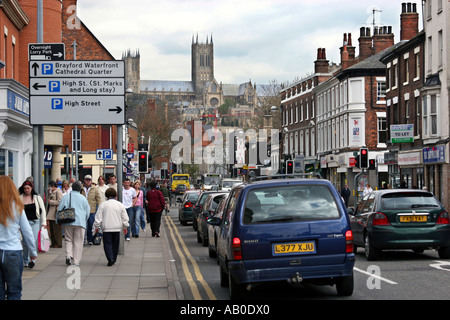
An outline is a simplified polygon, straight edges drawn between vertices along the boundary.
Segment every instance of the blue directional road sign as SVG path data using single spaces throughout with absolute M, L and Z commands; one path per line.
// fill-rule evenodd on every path
M 96 152 L 96 160 L 113 160 L 113 150 L 111 149 L 97 149 Z

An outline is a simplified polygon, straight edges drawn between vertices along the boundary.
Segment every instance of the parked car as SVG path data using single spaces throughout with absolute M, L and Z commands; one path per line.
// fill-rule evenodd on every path
M 188 190 L 186 185 L 182 184 L 180 184 L 176 186 L 175 191 L 175 195 L 178 196 L 182 195 Z
M 220 201 L 228 193 L 211 193 L 207 198 L 203 206 L 202 211 L 198 215 L 197 226 L 198 224 L 197 237 L 197 241 L 206 247 L 208 244 L 208 238 L 207 219 L 212 216 L 215 212 L 216 207 L 217 207 Z
M 217 241 L 217 252 L 219 264 L 221 286 L 228 286 L 231 299 L 240 298 L 246 295 L 246 290 L 254 284 L 278 281 L 287 281 L 292 283 L 311 282 L 322 284 L 336 285 L 337 294 L 347 296 L 353 294 L 353 269 L 355 261 L 353 250 L 353 238 L 349 217 L 340 196 L 330 181 L 323 179 L 296 179 L 273 179 L 235 186 L 228 195 L 222 219 L 210 218 L 209 223 L 213 225 L 220 225 Z
M 197 224 L 198 216 L 198 214 L 203 211 L 203 206 L 208 196 L 208 195 L 220 192 L 218 191 L 211 191 L 207 190 L 209 191 L 202 191 L 199 198 L 194 207 L 193 220 L 193 224 L 192 222 L 193 228 L 196 232 L 198 228 Z
M 239 179 L 228 179 L 226 178 L 222 180 L 222 191 L 230 191 L 232 188 L 234 186 L 243 182 Z
M 374 191 L 366 195 L 357 205 L 355 211 L 349 210 L 352 229 L 354 236 L 355 252 L 357 247 L 364 247 L 367 260 L 375 260 L 383 249 L 410 249 L 420 253 L 427 249 L 437 249 L 440 259 L 450 259 L 450 232 L 449 215 L 441 203 L 428 191 L 408 189 L 390 189 L 388 190 Z
M 222 198 L 216 208 L 215 212 L 212 217 L 207 220 L 208 234 L 208 253 L 210 258 L 217 258 L 217 238 L 220 231 L 219 230 L 221 225 L 221 221 L 227 198 L 229 193 Z M 209 223 L 211 219 L 218 221 L 216 225 Z
M 177 201 L 179 204 L 179 220 L 182 225 L 187 225 L 187 222 L 192 222 L 193 216 L 193 208 L 200 195 L 200 191 L 196 190 L 192 190 L 194 191 L 186 191 L 183 196 L 183 198 L 178 198 Z

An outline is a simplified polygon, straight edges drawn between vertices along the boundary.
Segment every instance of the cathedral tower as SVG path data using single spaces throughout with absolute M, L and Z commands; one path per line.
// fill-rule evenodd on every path
M 133 91 L 133 93 L 140 93 L 140 54 L 138 50 L 134 54 L 129 50 L 121 56 L 124 61 L 125 65 L 125 73 L 126 89 L 131 88 Z
M 214 50 L 212 34 L 210 40 L 209 40 L 207 36 L 206 43 L 199 43 L 197 34 L 195 41 L 193 35 L 192 40 L 192 47 L 191 51 L 192 63 L 192 81 L 196 95 L 196 99 L 201 99 L 203 89 L 206 83 L 214 80 Z

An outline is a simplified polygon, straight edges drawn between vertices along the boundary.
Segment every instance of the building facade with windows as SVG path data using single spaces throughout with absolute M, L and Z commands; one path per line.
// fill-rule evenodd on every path
M 425 47 L 424 72 L 425 76 L 424 83 L 421 89 L 422 107 L 422 137 L 424 147 L 422 151 L 425 186 L 436 195 L 443 204 L 448 208 L 450 204 L 449 192 L 450 182 L 449 162 L 450 118 L 449 106 L 450 102 L 450 74 L 449 70 L 450 64 L 450 44 L 449 39 L 450 17 L 450 2 L 442 0 L 423 0 L 423 7 L 424 15 Z
M 387 142 L 389 151 L 385 153 L 383 162 L 388 166 L 389 182 L 394 188 L 403 187 L 422 189 L 425 185 L 424 177 L 423 146 L 422 107 L 421 89 L 424 82 L 424 45 L 425 35 L 424 31 L 418 32 L 419 16 L 416 3 L 403 3 L 401 17 L 401 33 L 400 42 L 395 49 L 390 51 L 380 59 L 386 66 L 386 94 L 388 131 Z M 393 130 L 400 128 L 411 142 L 401 142 L 403 139 L 396 139 Z

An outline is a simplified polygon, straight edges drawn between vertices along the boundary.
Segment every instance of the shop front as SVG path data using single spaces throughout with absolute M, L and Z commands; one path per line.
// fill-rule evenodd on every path
M 32 175 L 31 165 L 32 161 L 33 146 L 32 137 L 32 127 L 29 123 L 29 110 L 28 89 L 16 81 L 8 79 L 2 79 L 0 82 L 0 175 L 5 175 L 10 176 L 16 186 L 20 186 L 26 178 Z

